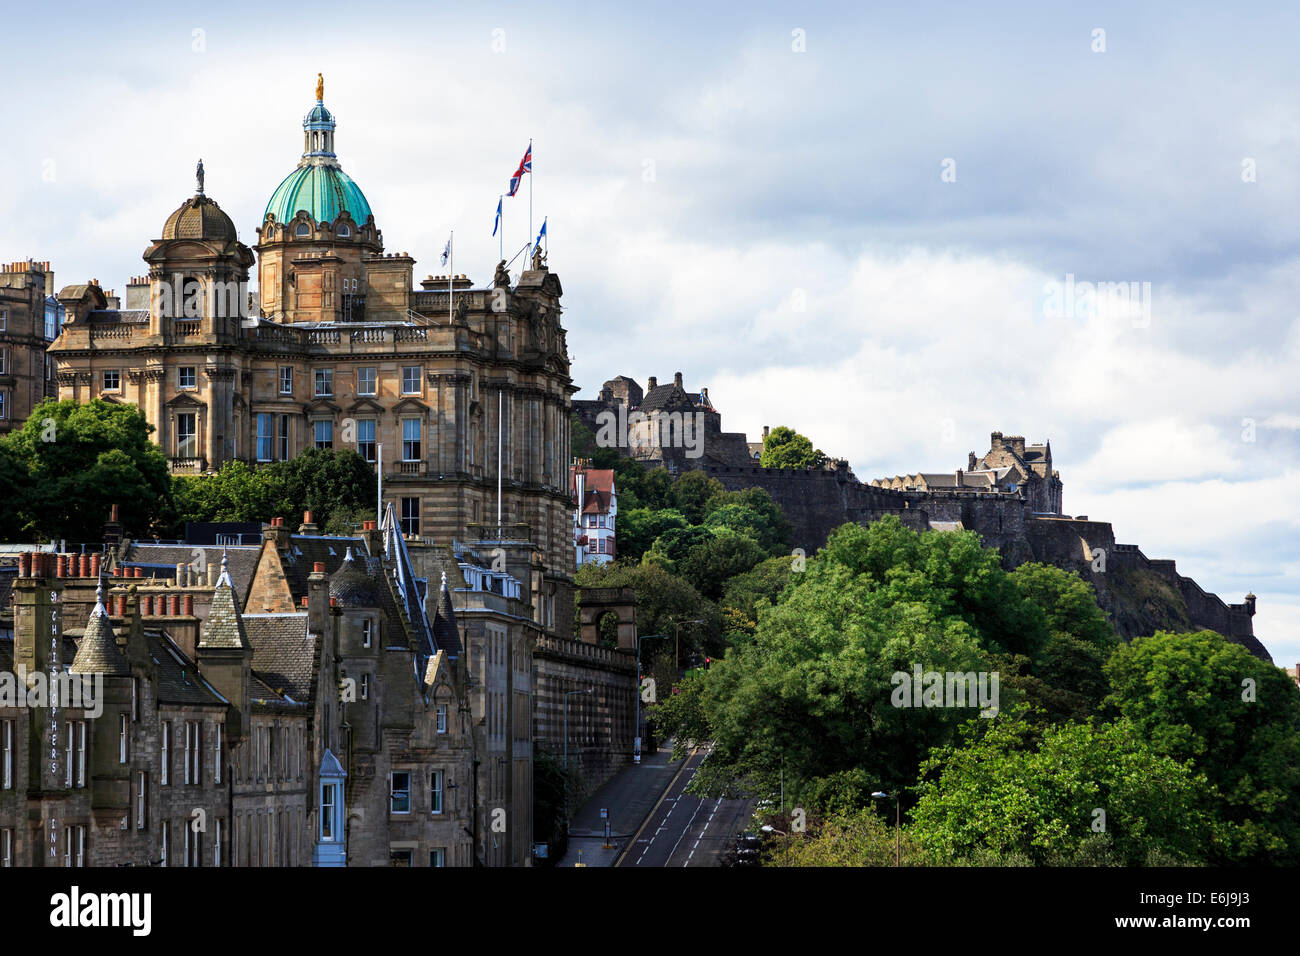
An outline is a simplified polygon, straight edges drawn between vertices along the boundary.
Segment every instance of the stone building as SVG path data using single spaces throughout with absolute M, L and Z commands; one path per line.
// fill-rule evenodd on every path
M 944 473 L 919 473 L 872 480 L 872 486 L 900 491 L 968 491 L 1021 496 L 1026 500 L 1033 513 L 1058 515 L 1062 513 L 1063 488 L 1059 472 L 1053 469 L 1050 442 L 1027 446 L 1023 436 L 1005 436 L 998 430 L 991 433 L 990 451 L 978 459 L 973 451 L 969 453 L 966 468 Z
M 445 541 L 499 537 L 504 524 L 533 544 L 529 568 L 521 574 L 533 618 L 557 636 L 566 636 L 572 615 L 572 516 L 568 482 L 571 381 L 561 306 L 562 286 L 539 252 L 515 280 L 501 263 L 490 286 L 477 289 L 466 277 L 430 277 L 413 289 L 413 258 L 386 251 L 376 216 L 358 185 L 343 172 L 335 148 L 335 120 L 320 96 L 303 121 L 304 151 L 296 167 L 272 192 L 251 248 L 240 240 L 235 224 L 206 192 L 200 168 L 197 192 L 169 215 L 143 255 L 149 270 L 127 286 L 128 306 L 148 302 L 144 309 L 120 309 L 94 284 L 65 287 L 57 296 L 67 319 L 49 354 L 58 361 L 59 397 L 129 402 L 142 408 L 174 473 L 208 472 L 233 459 L 257 464 L 290 458 L 307 448 L 354 448 L 383 471 L 384 501 L 394 507 L 405 535 Z M 250 310 L 248 280 L 256 268 L 259 289 Z
M 644 393 L 633 379 L 621 375 L 606 382 L 596 400 L 573 400 L 573 410 L 580 420 L 595 433 L 597 446 L 618 448 L 620 454 L 635 458 L 652 467 L 664 467 L 674 472 L 715 466 L 748 464 L 751 459 L 745 434 L 722 432 L 721 416 L 710 400 L 707 387 L 692 393 L 684 388 L 682 372 L 677 372 L 671 384 L 660 385 L 656 377 L 650 377 Z
M 47 359 L 46 348 L 57 335 L 62 323 L 62 308 L 54 297 L 54 274 L 47 262 L 28 261 L 0 265 L 0 434 L 19 428 L 30 415 L 32 409 L 46 398 L 57 396 L 54 364 Z
M 616 559 L 617 492 L 614 471 L 610 469 L 592 469 L 589 461 L 574 463 L 573 474 L 575 527 L 574 534 L 576 562 L 579 566 L 585 563 L 609 564 Z

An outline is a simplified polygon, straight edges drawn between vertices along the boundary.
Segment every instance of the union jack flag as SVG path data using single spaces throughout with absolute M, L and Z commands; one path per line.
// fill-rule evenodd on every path
M 511 178 L 508 195 L 514 197 L 521 183 L 524 174 L 531 172 L 532 166 L 532 145 L 530 141 L 529 146 L 515 173 Z

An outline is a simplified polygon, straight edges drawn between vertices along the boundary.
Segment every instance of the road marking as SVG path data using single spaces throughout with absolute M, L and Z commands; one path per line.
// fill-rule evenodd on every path
M 639 828 L 634 836 L 634 841 L 639 838 L 654 817 L 667 796 L 685 770 L 691 759 L 698 751 L 698 746 L 693 748 L 691 754 L 684 759 L 681 766 Z M 613 865 L 615 867 L 619 866 L 633 844 L 629 843 L 615 859 Z M 640 864 L 640 858 L 636 863 Z M 676 802 L 674 797 L 674 807 Z

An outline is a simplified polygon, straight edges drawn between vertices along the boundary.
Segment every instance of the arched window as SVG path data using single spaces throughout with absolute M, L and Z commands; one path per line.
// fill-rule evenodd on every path
M 350 236 L 350 228 L 345 224 L 338 225 L 337 236 L 340 237 L 345 238 Z
M 295 229 L 295 235 L 299 237 L 308 237 L 311 233 L 311 227 L 306 223 L 299 223 Z

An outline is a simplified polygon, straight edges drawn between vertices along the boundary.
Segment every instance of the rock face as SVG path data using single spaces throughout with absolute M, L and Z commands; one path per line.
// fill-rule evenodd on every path
M 1228 604 L 1177 572 L 1175 561 L 1150 559 L 1135 545 L 1117 544 L 1110 523 L 1034 512 L 1024 495 L 966 491 L 907 491 L 864 485 L 845 467 L 835 470 L 799 470 L 714 466 L 705 470 L 730 490 L 760 486 L 784 509 L 794 528 L 793 546 L 811 555 L 824 544 L 830 532 L 845 522 L 869 523 L 891 513 L 916 531 L 936 528 L 977 530 L 986 545 L 999 549 L 1008 568 L 1033 560 L 1076 571 L 1095 586 L 1100 604 L 1125 640 L 1163 630 L 1214 630 L 1266 661 L 1273 659 L 1253 634 L 1254 595 L 1248 595 L 1242 604 Z

